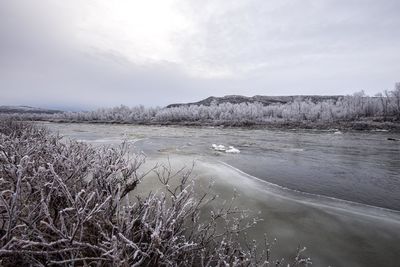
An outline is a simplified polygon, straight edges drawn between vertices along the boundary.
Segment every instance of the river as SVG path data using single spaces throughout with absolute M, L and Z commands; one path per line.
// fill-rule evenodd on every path
M 213 193 L 218 194 L 221 199 L 229 199 L 235 190 L 240 194 L 236 204 L 241 208 L 248 209 L 264 220 L 249 232 L 249 236 L 259 241 L 264 232 L 272 238 L 276 237 L 278 241 L 274 252 L 277 257 L 289 257 L 290 253 L 300 244 L 307 247 L 307 255 L 311 257 L 315 266 L 398 266 L 400 250 L 400 143 L 387 138 L 399 138 L 398 134 L 386 132 L 342 132 L 335 131 L 251 129 L 212 127 L 175 127 L 96 124 L 71 124 L 41 123 L 54 132 L 58 132 L 65 137 L 98 145 L 118 145 L 124 140 L 133 143 L 137 152 L 141 151 L 147 155 L 147 166 L 168 160 L 177 168 L 195 163 L 193 174 L 200 185 L 205 185 L 210 180 L 214 181 Z M 213 149 L 212 144 L 230 146 L 240 149 L 240 153 L 227 153 Z M 139 190 L 145 191 L 153 187 L 153 179 L 144 179 Z

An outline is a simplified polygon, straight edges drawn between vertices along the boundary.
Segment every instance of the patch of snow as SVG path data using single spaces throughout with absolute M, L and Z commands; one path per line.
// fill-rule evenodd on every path
M 226 153 L 240 153 L 240 149 L 239 151 L 238 149 L 233 147 L 234 146 L 229 146 L 229 149 L 225 150 Z

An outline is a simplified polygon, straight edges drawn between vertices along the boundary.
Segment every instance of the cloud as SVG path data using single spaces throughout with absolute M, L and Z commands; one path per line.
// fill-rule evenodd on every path
M 368 93 L 373 94 L 384 89 L 391 89 L 400 72 L 400 35 L 396 33 L 400 27 L 400 18 L 397 13 L 400 8 L 400 2 L 395 0 L 372 1 L 349 0 L 345 2 L 329 0 L 316 1 L 272 0 L 268 1 L 254 0 L 219 0 L 189 1 L 177 0 L 153 1 L 95 0 L 84 2 L 76 0 L 64 1 L 40 1 L 17 0 L 0 2 L 0 104 L 21 104 L 80 109 L 122 104 L 164 105 L 175 102 L 193 101 L 211 95 L 238 94 L 252 95 L 307 94 L 344 94 L 363 89 Z
M 197 25 L 197 33 L 193 38 L 187 39 L 183 50 L 187 58 L 212 66 L 224 66 L 228 72 L 237 75 L 258 70 L 268 70 L 281 67 L 290 68 L 294 65 L 312 63 L 317 60 L 330 60 L 334 55 L 339 59 L 343 59 L 343 64 L 347 64 L 345 56 L 356 54 L 367 57 L 376 51 L 382 52 L 382 57 L 390 57 L 394 55 L 386 53 L 386 48 L 398 48 L 399 36 L 395 32 L 400 23 L 395 10 L 399 10 L 400 5 L 398 1 L 348 1 L 341 3 L 334 1 L 284 1 L 210 1 L 202 4 L 205 8 L 189 4 L 188 10 L 192 10 L 191 14 Z

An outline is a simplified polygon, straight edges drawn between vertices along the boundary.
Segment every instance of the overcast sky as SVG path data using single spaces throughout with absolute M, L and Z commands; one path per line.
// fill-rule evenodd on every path
M 371 95 L 386 89 L 392 89 L 395 82 L 400 80 L 400 0 L 192 0 L 86 0 L 5 0 L 0 2 L 0 105 L 26 105 L 77 110 L 124 104 L 130 106 L 141 104 L 148 106 L 162 106 L 170 103 L 196 101 L 211 95 L 220 96 L 229 94 L 254 95 L 331 94 L 349 94 L 362 90 Z

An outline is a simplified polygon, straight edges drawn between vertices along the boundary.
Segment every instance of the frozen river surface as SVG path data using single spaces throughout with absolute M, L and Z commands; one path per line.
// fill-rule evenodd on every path
M 294 251 L 299 243 L 308 247 L 308 254 L 313 260 L 315 266 L 400 266 L 400 142 L 391 141 L 387 138 L 399 138 L 399 135 L 383 132 L 352 132 L 338 133 L 334 131 L 267 130 L 263 129 L 254 130 L 242 129 L 170 127 L 86 124 L 61 124 L 45 123 L 51 130 L 73 139 L 100 145 L 114 145 L 126 140 L 135 143 L 136 149 L 145 152 L 150 164 L 169 159 L 174 166 L 190 165 L 192 161 L 196 162 L 194 174 L 201 184 L 213 177 L 215 184 L 213 190 L 223 198 L 230 198 L 235 188 L 240 194 L 238 205 L 256 212 L 261 211 L 260 217 L 265 220 L 249 233 L 256 239 L 265 231 L 269 236 L 278 237 L 278 245 L 275 251 L 277 256 L 288 257 L 287 252 Z M 233 146 L 240 150 L 240 154 L 230 154 L 213 150 L 211 144 Z M 152 186 L 152 182 L 150 178 L 141 185 L 143 190 Z

